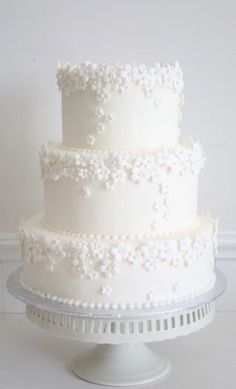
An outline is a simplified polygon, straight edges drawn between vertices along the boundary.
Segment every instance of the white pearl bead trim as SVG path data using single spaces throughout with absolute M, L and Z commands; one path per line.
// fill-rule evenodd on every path
M 77 307 L 95 309 L 100 309 L 121 310 L 125 309 L 129 310 L 136 309 L 146 309 L 155 308 L 187 300 L 198 296 L 202 294 L 206 293 L 214 286 L 216 278 L 214 272 L 212 279 L 209 285 L 202 289 L 197 292 L 183 296 L 177 297 L 173 297 L 172 299 L 168 299 L 160 301 L 156 300 L 151 301 L 123 303 L 122 302 L 118 303 L 110 302 L 112 303 L 94 302 L 87 302 L 73 299 L 69 298 L 65 298 L 50 294 L 40 290 L 36 290 L 28 286 L 23 282 L 22 277 L 20 279 L 20 283 L 23 288 L 32 293 L 42 298 L 50 300 L 64 304 L 72 305 Z
M 83 234 L 61 229 L 55 228 L 49 225 L 42 219 L 41 223 L 43 227 L 50 231 L 70 237 L 75 238 L 90 240 L 96 239 L 98 240 L 113 241 L 117 241 L 121 240 L 126 241 L 137 241 L 137 240 L 141 241 L 150 239 L 177 238 L 182 235 L 194 232 L 200 225 L 199 218 L 191 225 L 187 227 L 179 228 L 177 231 L 176 229 L 161 233 L 159 232 L 155 232 L 146 234 L 138 235 L 121 235 L 95 234 L 97 235 L 91 234 Z M 199 215 L 203 217 L 205 216 L 210 218 L 211 220 L 212 216 L 208 213 L 202 213 Z M 213 223 L 213 218 L 212 221 Z

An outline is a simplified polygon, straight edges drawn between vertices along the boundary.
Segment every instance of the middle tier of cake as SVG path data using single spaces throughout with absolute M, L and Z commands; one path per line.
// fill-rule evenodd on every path
M 52 229 L 82 234 L 137 235 L 178 231 L 197 225 L 197 192 L 198 174 L 204 163 L 204 157 L 199 143 L 192 140 L 185 140 L 173 148 L 163 148 L 156 150 L 147 150 L 125 152 L 121 151 L 104 151 L 66 148 L 59 144 L 50 144 L 41 148 L 40 153 L 41 170 L 45 185 L 45 223 Z

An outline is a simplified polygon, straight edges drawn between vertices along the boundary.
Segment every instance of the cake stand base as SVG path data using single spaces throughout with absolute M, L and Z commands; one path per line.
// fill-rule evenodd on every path
M 163 378 L 170 370 L 170 365 L 167 359 L 164 358 L 151 349 L 147 345 L 140 343 L 134 344 L 108 345 L 99 345 L 94 348 L 75 360 L 72 366 L 72 370 L 76 375 L 84 380 L 98 384 L 113 386 L 128 386 L 149 383 L 149 382 Z
M 128 386 L 148 383 L 155 380 L 159 380 L 165 376 L 171 368 L 169 362 L 146 345 L 146 343 L 160 341 L 190 334 L 205 327 L 213 320 L 215 313 L 215 301 L 223 292 L 226 286 L 226 279 L 219 270 L 215 269 L 216 279 L 214 287 L 206 293 L 190 299 L 163 306 L 144 309 L 136 309 L 130 310 L 124 309 L 116 310 L 83 308 L 60 303 L 37 296 L 26 290 L 20 285 L 20 274 L 23 269 L 19 268 L 9 276 L 7 284 L 8 289 L 11 294 L 25 303 L 27 317 L 31 322 L 55 335 L 66 337 L 82 342 L 86 342 L 98 344 L 97 346 L 76 359 L 73 364 L 72 369 L 76 376 L 93 383 L 112 386 Z

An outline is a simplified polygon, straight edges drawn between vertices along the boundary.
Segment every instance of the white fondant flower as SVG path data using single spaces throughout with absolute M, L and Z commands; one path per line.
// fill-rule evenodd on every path
M 110 113 L 105 113 L 104 116 L 104 121 L 107 122 L 111 122 L 113 119 L 113 115 Z
M 94 136 L 90 134 L 91 135 L 88 135 L 86 139 L 86 143 L 91 146 L 94 145 L 95 141 L 95 137 Z
M 158 243 L 154 241 L 150 241 L 143 245 L 141 249 L 141 250 L 144 262 L 144 267 L 149 271 L 158 269 L 159 266 L 158 261 Z
M 193 249 L 194 250 L 192 250 L 184 256 L 184 264 L 185 266 L 189 266 L 193 263 L 197 261 L 198 257 L 198 253 L 197 251 Z
M 23 244 L 24 250 L 23 249 L 25 261 L 28 263 L 30 263 L 33 257 L 31 256 L 33 255 L 32 252 L 33 243 L 31 239 L 29 237 L 23 240 Z
M 159 214 L 162 210 L 163 212 L 163 198 L 160 196 L 158 196 L 153 204 L 153 209 L 155 212 L 159 212 Z
M 103 117 L 104 113 L 102 109 L 97 107 L 95 110 L 94 115 L 95 117 L 99 119 Z
M 211 246 L 211 238 L 210 238 L 208 233 L 207 232 L 203 232 L 196 237 L 193 244 L 194 251 L 195 251 L 198 258 L 201 258 L 204 254 L 204 253 L 208 251 L 208 250 Z
M 75 162 L 76 166 L 80 166 L 82 164 L 83 160 L 82 155 L 78 153 L 75 155 Z
M 31 247 L 32 262 L 36 263 L 43 259 L 47 254 L 47 243 L 46 243 L 44 238 L 40 236 L 39 237 L 39 238 L 33 242 L 32 246 Z
M 103 260 L 107 258 L 108 253 L 108 249 L 107 245 L 103 242 L 97 241 L 99 240 L 95 240 L 91 242 L 91 252 L 94 259 L 94 261 L 101 260 Z
M 89 198 L 91 194 L 91 192 L 89 188 L 85 186 L 83 188 L 82 186 L 82 191 L 84 198 Z
M 179 267 L 183 261 L 183 257 L 181 253 L 179 252 L 175 252 L 177 253 L 173 254 L 171 258 L 169 257 L 168 259 L 171 265 L 171 266 L 175 267 Z
M 101 294 L 107 296 L 111 295 L 112 291 L 112 287 L 109 285 L 105 285 L 101 287 Z
M 181 252 L 182 253 L 184 254 L 190 251 L 192 243 L 192 239 L 190 237 L 186 237 L 179 240 L 179 248 Z
M 154 292 L 152 291 L 151 291 L 146 295 L 148 296 L 146 296 L 148 301 L 152 302 L 154 300 L 155 296 Z
M 137 257 L 135 254 L 134 250 L 128 245 L 124 243 L 120 242 L 119 242 L 111 248 L 111 253 L 115 261 L 119 262 L 123 260 L 124 261 L 131 263 L 135 263 L 137 261 Z
M 160 241 L 158 245 L 158 258 L 162 261 L 166 261 L 168 257 L 168 253 L 167 242 L 165 241 Z
M 154 231 L 158 231 L 159 226 L 158 221 L 153 221 L 151 225 L 151 229 Z
M 89 271 L 88 273 L 88 277 L 91 281 L 92 280 L 98 279 L 99 275 L 97 271 L 93 270 L 91 271 Z
M 56 263 L 55 259 L 51 256 L 47 255 L 49 256 L 44 257 L 44 263 L 46 270 L 50 271 L 48 272 L 53 272 L 54 270 L 54 266 L 55 268 Z
M 159 267 L 159 265 L 156 259 L 154 258 L 150 258 L 146 260 L 145 260 L 144 264 L 144 268 L 148 271 L 154 271 L 158 269 Z
M 100 134 L 104 133 L 105 128 L 103 124 L 102 123 L 98 123 L 95 128 L 96 133 Z
M 178 282 L 175 282 L 172 287 L 173 292 L 175 293 L 179 291 L 180 287 Z
M 99 270 L 104 277 L 109 278 L 119 273 L 119 265 L 117 261 L 111 260 L 104 260 L 101 265 L 99 269 Z

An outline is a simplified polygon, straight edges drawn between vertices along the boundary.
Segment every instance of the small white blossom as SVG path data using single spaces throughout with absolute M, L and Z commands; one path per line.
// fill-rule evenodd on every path
M 94 145 L 95 141 L 95 137 L 94 136 L 90 134 L 90 135 L 87 136 L 86 141 L 87 145 L 91 145 L 90 146 Z
M 95 128 L 95 132 L 99 134 L 105 133 L 104 132 L 105 128 L 103 124 L 102 123 L 98 123 Z
M 115 261 L 116 261 L 120 262 L 121 260 L 129 262 L 135 262 L 133 250 L 131 249 L 129 245 L 128 245 L 124 243 L 120 242 L 116 244 L 111 248 L 111 253 Z
M 93 280 L 98 279 L 99 275 L 97 271 L 91 270 L 93 271 L 89 271 L 88 274 L 88 279 Z
M 103 242 L 98 240 L 93 240 L 90 245 L 91 253 L 94 259 L 94 261 L 104 260 L 106 259 L 108 255 L 108 251 L 109 249 L 107 245 Z
M 144 268 L 149 272 L 157 270 L 159 267 L 159 265 L 157 259 L 153 258 L 149 258 L 151 259 L 146 259 L 144 263 Z
M 82 186 L 82 192 L 84 197 L 87 198 L 91 196 L 91 192 L 89 188 L 84 186 L 83 188 Z
M 112 291 L 112 287 L 109 285 L 105 285 L 101 287 L 101 294 L 107 296 L 111 295 Z
M 186 237 L 184 238 L 179 240 L 179 249 L 184 253 L 188 253 L 191 248 L 192 243 L 192 239 L 190 237 Z
M 111 113 L 108 113 L 104 114 L 104 121 L 107 122 L 111 122 L 113 119 L 113 115 Z
M 99 270 L 104 277 L 109 278 L 119 273 L 119 265 L 117 261 L 108 260 L 104 260 L 106 261 L 103 261 L 99 269 Z
M 46 270 L 50 271 L 48 272 L 53 272 L 54 270 L 54 268 L 56 264 L 56 262 L 54 258 L 50 256 L 46 256 L 48 257 L 44 257 L 44 263 Z
M 152 302 L 154 300 L 155 296 L 154 292 L 152 291 L 151 291 L 146 295 L 148 296 L 146 296 L 148 301 Z
M 175 282 L 172 287 L 173 292 L 175 293 L 179 291 L 180 287 L 178 282 Z
M 104 113 L 102 109 L 100 108 L 96 108 L 94 112 L 94 116 L 99 119 L 101 119 L 103 117 Z
M 157 201 L 156 199 L 154 203 L 153 204 L 153 210 L 155 211 L 159 211 L 162 206 L 162 200 L 161 202 L 159 198 Z

